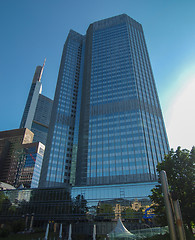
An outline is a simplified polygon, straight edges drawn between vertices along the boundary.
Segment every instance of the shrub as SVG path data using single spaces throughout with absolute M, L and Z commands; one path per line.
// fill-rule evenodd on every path
M 0 237 L 4 238 L 9 236 L 10 232 L 10 228 L 6 226 L 6 227 L 1 228 L 0 231 Z
M 25 228 L 25 224 L 23 220 L 16 220 L 18 221 L 14 221 L 12 224 L 12 231 L 15 233 L 22 231 L 24 231 Z

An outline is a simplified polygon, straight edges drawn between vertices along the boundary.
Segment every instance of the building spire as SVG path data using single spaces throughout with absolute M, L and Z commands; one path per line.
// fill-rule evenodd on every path
M 41 81 L 43 70 L 45 65 L 46 59 L 45 57 L 43 65 L 41 69 L 41 70 L 38 81 Z
M 45 64 L 46 60 L 46 59 L 45 57 L 44 62 L 42 68 L 44 69 Z

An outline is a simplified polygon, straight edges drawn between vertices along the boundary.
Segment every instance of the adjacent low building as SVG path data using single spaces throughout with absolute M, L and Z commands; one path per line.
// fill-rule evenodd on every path
M 41 142 L 32 143 L 34 134 L 27 128 L 17 129 L 5 131 L 0 132 L 0 181 L 11 185 L 15 187 L 19 187 L 21 185 L 28 188 L 31 187 L 35 188 L 39 186 L 38 185 L 42 164 L 43 155 L 44 155 L 45 146 Z
M 28 129 L 26 128 L 22 128 L 24 129 L 17 129 L 6 131 L 4 131 L 0 132 L 0 181 L 10 184 L 17 187 L 18 186 L 18 182 L 21 171 L 25 163 L 24 155 L 24 151 L 23 144 L 32 143 L 34 134 Z
M 22 168 L 19 180 L 19 185 L 23 185 L 24 187 L 31 188 L 37 188 L 39 183 L 40 174 L 42 165 L 43 155 L 44 157 L 45 146 L 40 142 L 34 142 L 36 143 L 25 144 L 23 145 L 24 149 L 24 153 L 25 161 L 24 167 Z

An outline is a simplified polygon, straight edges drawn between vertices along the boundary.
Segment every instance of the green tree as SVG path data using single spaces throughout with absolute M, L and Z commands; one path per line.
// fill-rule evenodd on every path
M 69 219 L 72 214 L 72 202 L 70 194 L 70 192 L 64 188 L 59 188 L 53 189 L 47 188 L 49 189 L 33 189 L 31 193 L 30 201 L 22 201 L 20 204 L 20 214 L 23 215 L 29 214 L 30 216 L 33 212 L 35 216 L 35 218 L 39 218 L 40 217 L 45 220 L 45 219 L 55 221 L 53 220 L 64 219 Z
M 137 209 L 137 211 L 131 208 L 128 208 L 124 209 L 121 213 L 121 217 L 127 219 L 141 220 L 143 217 L 143 212 L 141 207 L 138 211 Z
M 6 195 L 5 197 L 5 195 L 2 190 L 0 193 L 0 216 L 3 215 L 7 215 L 9 210 L 10 210 L 10 208 L 12 205 L 10 201 Z
M 136 211 L 130 208 L 125 208 L 127 209 L 124 209 L 121 213 L 122 218 L 128 219 L 132 219 L 136 218 Z
M 115 215 L 112 204 L 106 203 L 101 203 L 97 208 L 97 219 L 99 220 L 103 220 L 103 219 L 105 220 L 112 219 L 116 216 Z
M 184 223 L 187 224 L 189 229 L 192 230 L 191 227 L 193 223 L 195 214 L 195 191 L 194 193 L 195 179 L 194 169 L 195 163 L 195 147 L 192 147 L 191 151 L 185 149 L 181 150 L 179 146 L 174 153 L 173 149 L 167 154 L 162 162 L 157 165 L 157 170 L 159 174 L 162 169 L 166 171 L 168 182 L 170 190 L 175 196 L 179 200 L 183 219 Z M 165 209 L 160 182 L 160 177 L 158 180 L 159 184 L 154 188 L 152 190 L 152 195 L 149 196 L 151 200 L 155 203 L 153 207 L 155 213 L 157 217 L 157 221 L 162 224 L 167 224 L 166 222 Z
M 82 216 L 86 216 L 88 209 L 87 205 L 87 201 L 84 197 L 84 196 L 79 194 L 79 196 L 78 194 L 74 200 L 73 204 L 73 208 L 74 214 Z

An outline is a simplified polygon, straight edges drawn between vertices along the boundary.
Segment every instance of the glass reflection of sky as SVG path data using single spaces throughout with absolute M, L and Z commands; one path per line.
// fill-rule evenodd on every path
M 72 196 L 72 198 L 74 198 L 78 195 L 83 195 L 86 200 L 87 200 L 89 205 L 94 205 L 98 203 L 99 201 L 103 201 L 120 198 L 131 199 L 139 199 L 148 198 L 148 195 L 152 194 L 151 193 L 151 189 L 158 183 L 156 182 L 152 182 L 154 183 L 149 182 L 151 183 L 146 183 L 126 184 L 106 185 L 93 186 L 81 187 L 73 187 L 71 192 Z

